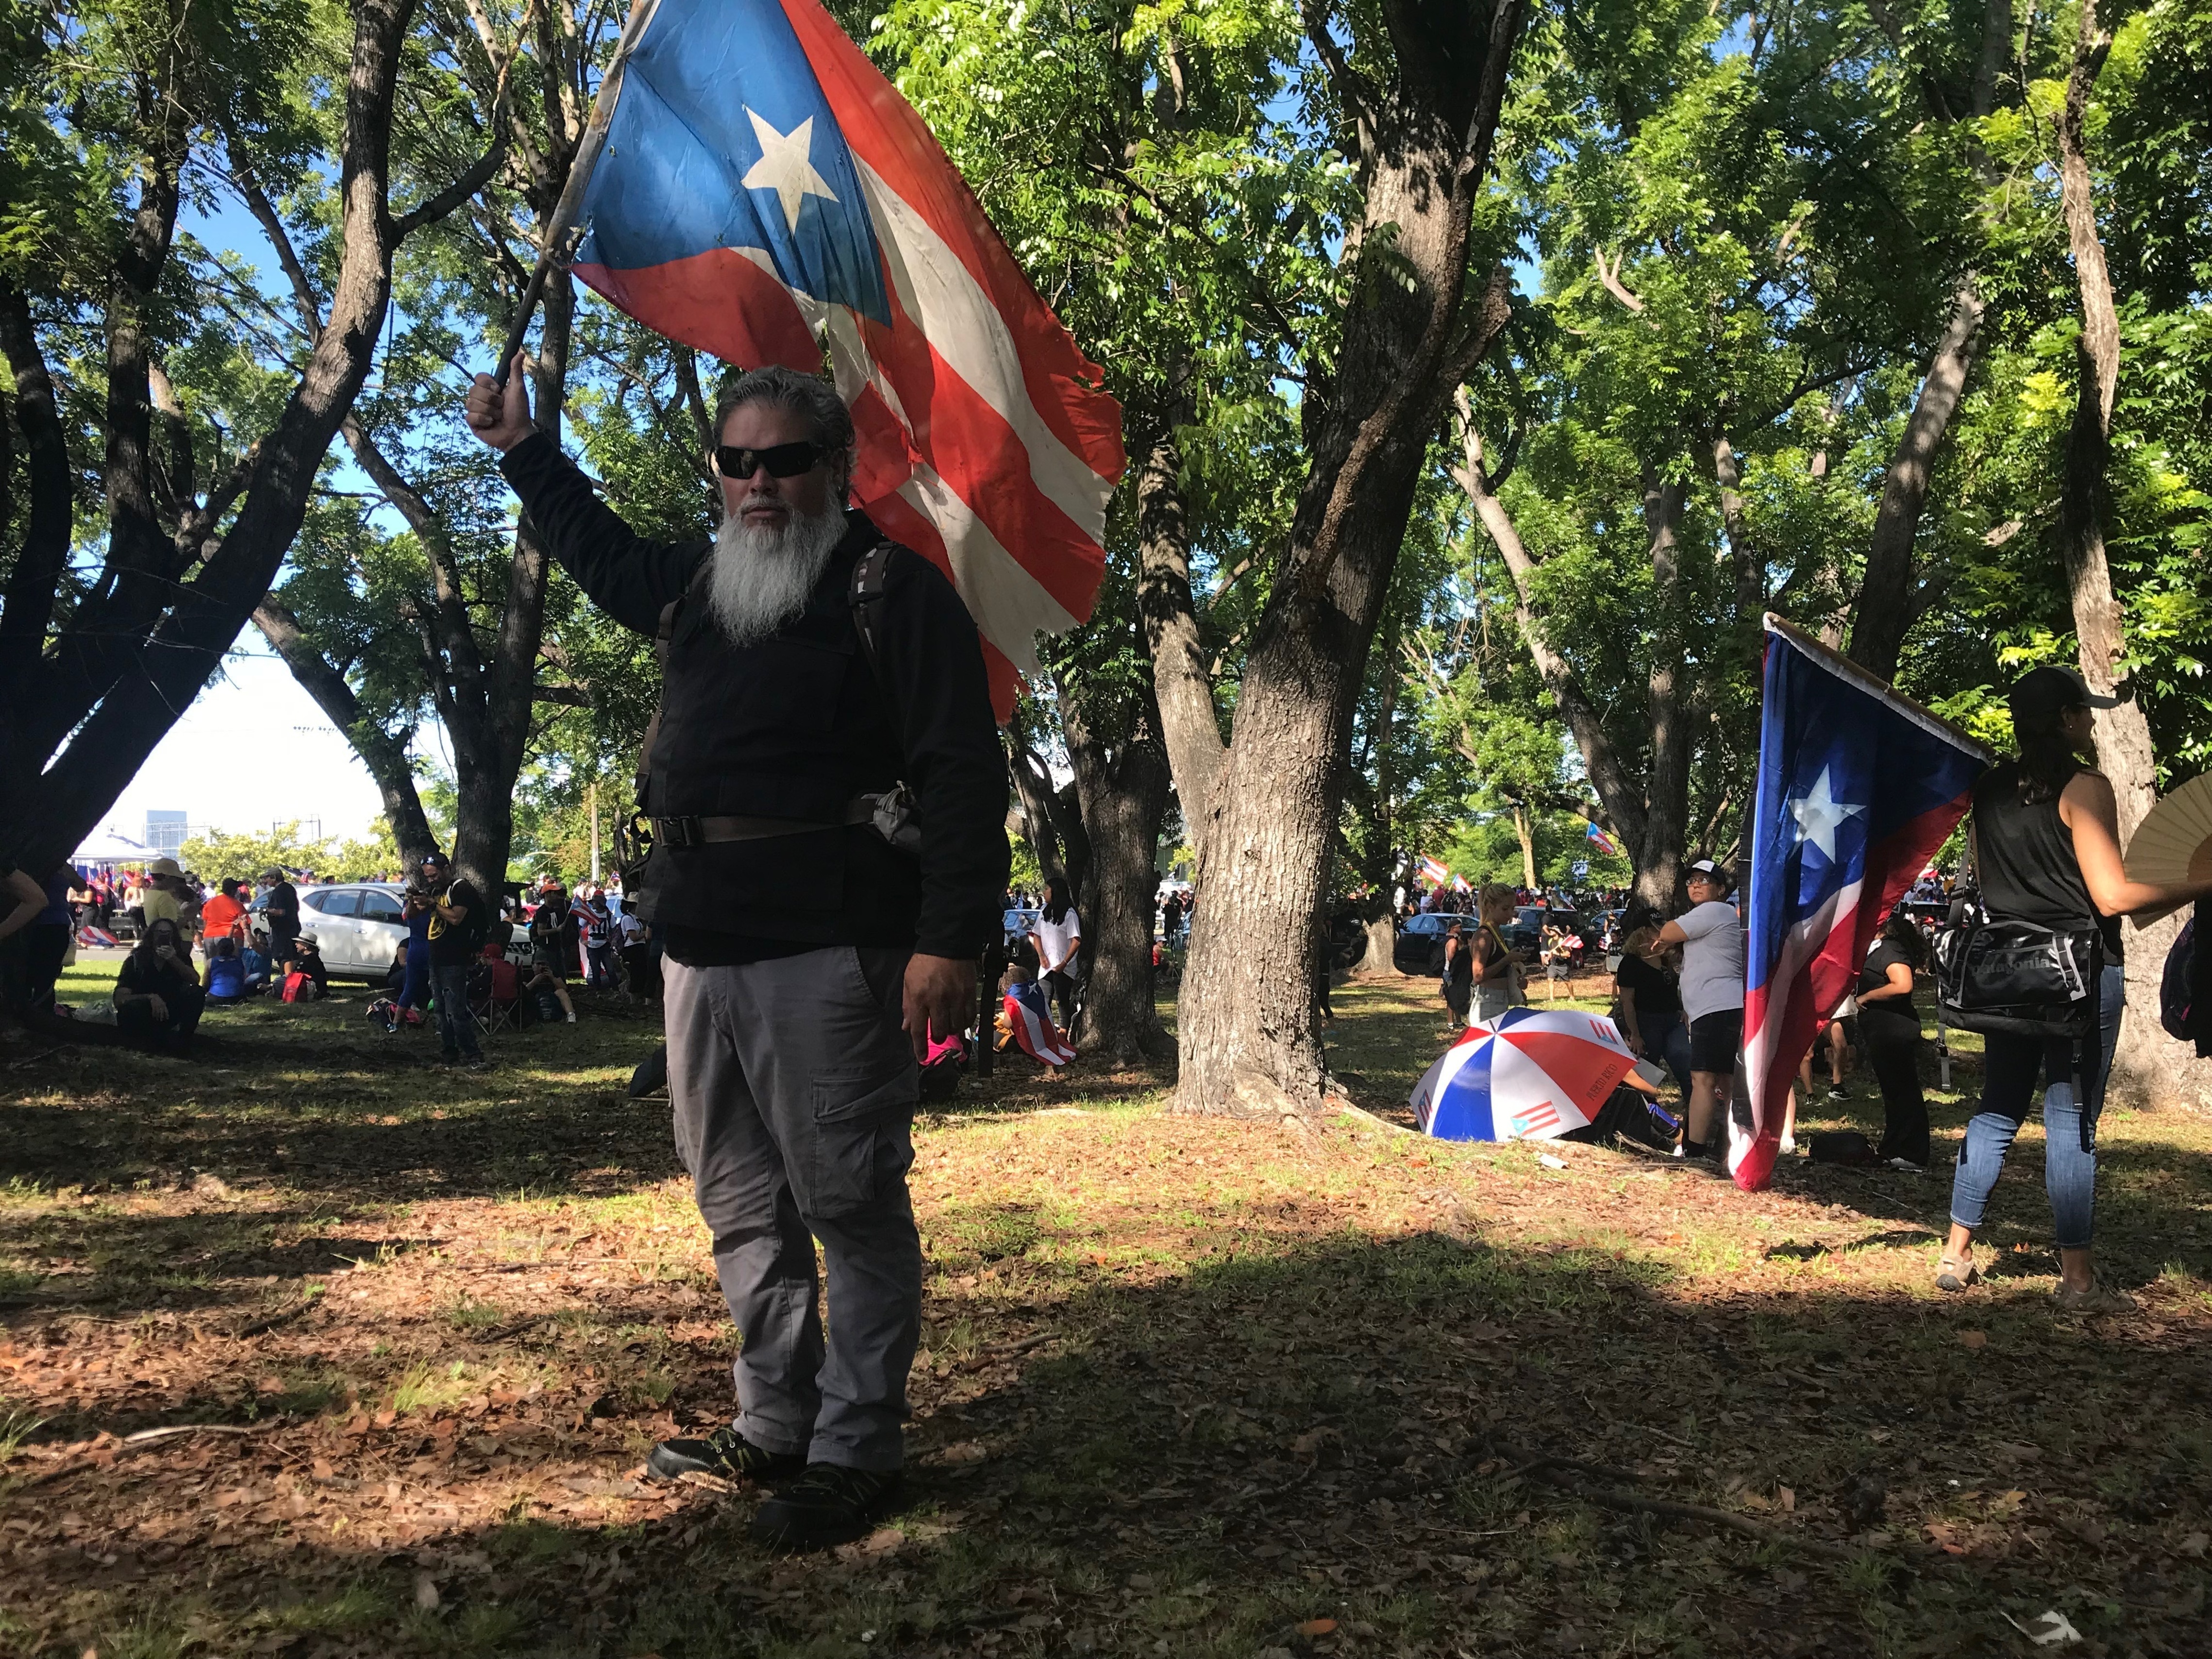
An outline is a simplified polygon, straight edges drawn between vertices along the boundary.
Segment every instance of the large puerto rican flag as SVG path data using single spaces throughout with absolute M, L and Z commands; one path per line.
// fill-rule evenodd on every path
M 1850 992 L 1882 921 L 1968 810 L 1970 788 L 1990 760 L 1982 745 L 1771 614 L 1767 618 L 1762 720 L 1750 882 L 1744 1054 L 1751 1121 L 1730 1114 L 1729 1163 L 1738 1185 L 1755 1191 L 1769 1182 L 1789 1091 L 1820 1021 Z
M 818 373 L 823 340 L 859 434 L 853 496 L 883 532 L 927 556 L 951 576 L 981 632 L 1000 718 L 1011 711 L 1017 671 L 1036 672 L 1034 638 L 1087 620 L 1102 574 L 1105 502 L 1124 469 L 1118 404 L 1097 387 L 1100 375 L 1032 288 L 924 122 L 814 0 L 636 0 L 656 9 L 641 27 L 582 211 L 588 231 L 573 268 L 577 276 L 647 326 L 744 368 L 775 363 Z

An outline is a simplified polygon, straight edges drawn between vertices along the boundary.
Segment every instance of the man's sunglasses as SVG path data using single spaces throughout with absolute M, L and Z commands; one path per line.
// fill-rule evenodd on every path
M 821 444 L 802 441 L 757 449 L 729 445 L 718 446 L 714 453 L 717 471 L 726 479 L 737 482 L 750 480 L 763 465 L 775 478 L 790 478 L 805 473 L 818 464 L 829 452 Z

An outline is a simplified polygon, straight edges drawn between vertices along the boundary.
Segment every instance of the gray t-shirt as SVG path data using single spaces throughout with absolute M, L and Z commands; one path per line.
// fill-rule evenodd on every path
M 1726 902 L 1716 900 L 1698 905 L 1676 921 L 1686 937 L 1679 988 L 1686 1018 L 1692 1022 L 1707 1014 L 1741 1008 L 1744 1002 L 1746 958 L 1745 934 L 1735 908 Z

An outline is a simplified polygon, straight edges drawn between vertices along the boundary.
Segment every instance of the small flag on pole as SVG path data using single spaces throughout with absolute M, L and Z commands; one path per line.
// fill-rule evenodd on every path
M 1852 988 L 1875 935 L 1894 904 L 1967 811 L 1972 784 L 1990 762 L 1984 746 L 1772 615 L 1768 616 L 1761 732 L 1750 882 L 1744 1056 L 1750 1121 L 1730 1113 L 1729 1163 L 1738 1185 L 1752 1191 L 1766 1186 L 1775 1160 L 1788 1092 L 1819 1024 Z
M 1419 872 L 1423 878 L 1436 885 L 1443 886 L 1449 884 L 1452 878 L 1452 872 L 1449 868 L 1431 857 L 1423 857 L 1419 862 Z
M 1595 822 L 1592 821 L 1587 826 L 1586 838 L 1605 854 L 1618 855 L 1620 851 L 1619 847 L 1601 828 Z

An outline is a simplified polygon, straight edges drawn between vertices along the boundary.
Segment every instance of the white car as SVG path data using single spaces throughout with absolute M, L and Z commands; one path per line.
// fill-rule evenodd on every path
M 403 888 L 397 884 L 362 883 L 322 885 L 301 890 L 301 931 L 313 934 L 330 976 L 382 982 L 398 956 L 403 953 L 408 933 L 402 909 Z

